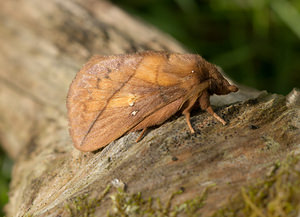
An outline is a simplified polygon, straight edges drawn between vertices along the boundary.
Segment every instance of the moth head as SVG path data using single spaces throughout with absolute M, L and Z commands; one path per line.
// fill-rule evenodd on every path
M 210 63 L 209 70 L 209 77 L 211 81 L 210 84 L 209 91 L 211 94 L 224 95 L 228 94 L 232 92 L 236 92 L 239 90 L 237 86 L 233 85 L 232 85 L 224 78 L 219 69 L 215 65 L 211 64 Z

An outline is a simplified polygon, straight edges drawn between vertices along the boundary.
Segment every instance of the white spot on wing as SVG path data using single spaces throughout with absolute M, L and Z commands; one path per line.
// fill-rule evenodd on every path
M 135 102 L 134 101 L 130 101 L 132 102 L 129 102 L 129 106 L 132 107 L 133 107 Z
M 131 115 L 134 116 L 139 112 L 136 110 L 132 112 Z
M 130 107 L 133 107 L 135 103 L 136 99 L 136 96 L 134 94 L 130 94 L 129 96 L 128 103 Z

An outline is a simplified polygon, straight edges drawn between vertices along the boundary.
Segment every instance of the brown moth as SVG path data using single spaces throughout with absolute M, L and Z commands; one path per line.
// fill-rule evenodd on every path
M 224 95 L 229 93 L 238 91 L 237 87 L 231 84 L 225 79 L 214 65 L 208 62 L 199 55 L 148 51 L 139 53 L 122 55 L 102 56 L 95 56 L 90 59 L 77 74 L 70 87 L 67 99 L 67 103 L 70 132 L 75 147 L 82 151 L 94 151 L 108 144 L 126 133 L 143 129 L 142 133 L 138 139 L 139 140 L 148 127 L 161 124 L 173 115 L 180 110 L 185 115 L 187 124 L 192 134 L 195 132 L 190 122 L 190 113 L 193 106 L 198 100 L 200 107 L 208 112 L 224 125 L 227 123 L 213 111 L 209 99 L 212 94 Z

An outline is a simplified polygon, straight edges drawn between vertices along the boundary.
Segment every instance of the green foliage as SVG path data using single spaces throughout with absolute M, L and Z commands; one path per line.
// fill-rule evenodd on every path
M 261 89 L 265 89 L 271 92 L 286 94 L 294 87 L 300 87 L 300 4 L 298 0 L 210 0 L 203 1 L 197 0 L 110 0 L 133 14 L 137 15 L 161 29 L 171 34 L 189 48 L 192 53 L 198 53 L 202 55 L 210 61 L 221 66 L 225 71 L 228 74 L 236 80 L 244 84 Z
M 153 217 L 175 217 L 181 215 L 191 217 L 195 217 L 199 216 L 199 210 L 204 206 L 204 202 L 207 195 L 205 190 L 202 195 L 197 196 L 193 199 L 187 200 L 181 204 L 175 206 L 171 206 L 172 199 L 178 195 L 182 194 L 184 192 L 180 190 L 171 194 L 171 195 L 166 203 L 161 202 L 160 198 L 155 198 L 149 197 L 148 199 L 144 199 L 141 193 L 132 194 L 126 193 L 123 188 L 119 188 L 116 192 L 109 195 L 112 204 L 110 209 L 107 213 L 107 217 L 146 217 L 144 216 Z M 95 214 L 96 207 L 101 207 L 101 202 L 104 197 L 110 189 L 110 187 L 107 187 L 100 199 L 87 199 L 88 195 L 85 195 L 74 198 L 71 203 L 67 203 L 66 207 L 71 217 L 80 216 L 88 217 L 89 216 L 94 216 Z
M 0 216 L 4 216 L 3 208 L 4 206 L 8 201 L 8 190 L 10 178 L 11 169 L 12 165 L 12 161 L 7 157 L 1 148 L 0 149 Z
M 214 217 L 246 217 L 250 216 L 255 217 L 279 217 L 283 216 L 288 217 L 298 216 L 300 209 L 300 155 L 289 157 L 286 161 L 280 164 L 278 163 L 273 166 L 272 170 L 266 179 L 255 185 L 245 188 L 243 187 L 240 194 L 222 209 L 215 213 Z
M 68 212 L 71 217 L 78 217 L 76 216 L 86 217 L 93 216 L 95 211 L 95 208 L 99 206 L 100 206 L 101 203 L 103 199 L 107 194 L 112 186 L 108 185 L 99 198 L 88 199 L 88 194 L 85 194 L 72 199 L 72 200 L 70 203 L 66 204 L 66 208 Z

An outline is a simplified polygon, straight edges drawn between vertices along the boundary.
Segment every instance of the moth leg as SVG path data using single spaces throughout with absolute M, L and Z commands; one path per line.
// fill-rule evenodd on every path
M 192 134 L 196 133 L 195 132 L 190 122 L 190 112 L 191 111 L 187 112 L 184 114 L 186 119 L 187 124 Z
M 210 99 L 209 101 L 210 95 L 206 90 L 205 92 L 203 92 L 199 98 L 199 100 L 200 106 L 202 110 L 205 110 L 220 122 L 224 125 L 226 125 L 226 121 L 224 120 L 215 113 L 212 108 L 210 104 Z
M 142 138 L 147 129 L 147 128 L 148 127 L 144 128 L 139 136 L 136 140 L 136 142 L 139 142 Z
M 186 119 L 187 124 L 192 134 L 196 133 L 195 132 L 190 122 L 190 113 L 192 109 L 192 108 L 195 103 L 197 99 L 198 98 L 192 98 L 194 99 L 190 99 L 188 102 L 188 103 L 187 107 L 183 110 L 182 114 L 184 114 Z
M 224 125 L 226 125 L 226 121 L 216 114 L 213 110 L 211 106 L 210 106 L 205 110 L 214 117 L 220 122 Z

